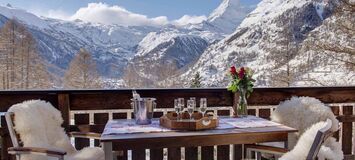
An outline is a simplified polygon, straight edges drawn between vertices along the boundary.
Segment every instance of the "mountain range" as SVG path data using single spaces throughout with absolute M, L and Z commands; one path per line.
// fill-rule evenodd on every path
M 81 48 L 87 49 L 93 56 L 97 64 L 99 72 L 103 79 L 123 79 L 126 72 L 133 72 L 129 64 L 135 64 L 135 66 L 145 65 L 143 63 L 168 64 L 171 62 L 175 64 L 177 69 L 182 68 L 195 60 L 204 50 L 210 44 L 223 38 L 227 35 L 234 31 L 235 26 L 239 25 L 250 9 L 240 6 L 239 0 L 225 0 L 206 20 L 199 24 L 188 24 L 181 26 L 170 24 L 162 26 L 130 26 L 108 25 L 96 23 L 85 22 L 80 20 L 68 21 L 37 16 L 24 10 L 13 7 L 10 5 L 4 6 L 0 6 L 0 26 L 4 24 L 8 19 L 14 18 L 26 25 L 34 36 L 38 44 L 38 48 L 41 56 L 50 64 L 49 69 L 53 71 L 59 76 L 63 75 L 70 61 Z M 140 73 L 137 78 L 151 78 Z M 160 77 L 154 73 L 144 72 L 154 77 Z M 221 26 L 222 22 L 224 26 Z M 159 54 L 160 56 L 155 58 Z
M 161 85 L 172 85 L 182 81 L 181 86 L 189 86 L 189 81 L 198 71 L 201 75 L 202 83 L 206 86 L 227 86 L 230 81 L 230 77 L 226 73 L 232 65 L 249 67 L 255 72 L 256 86 L 300 86 L 355 85 L 355 57 L 354 52 L 355 46 L 355 35 L 353 31 L 355 22 L 354 14 L 350 11 L 338 11 L 342 8 L 346 8 L 345 4 L 340 1 L 312 0 L 263 0 L 242 22 L 237 28 L 235 32 L 215 44 L 210 45 L 200 57 L 186 72 L 161 82 Z M 329 48 L 325 50 L 327 44 L 336 48 L 344 48 L 346 49 L 336 51 Z M 343 30 L 338 27 L 342 24 L 345 26 Z
M 147 87 L 188 86 L 191 79 L 196 73 L 200 72 L 204 86 L 226 86 L 229 80 L 225 73 L 231 65 L 242 66 L 248 66 L 254 70 L 258 86 L 323 85 L 336 85 L 348 83 L 354 84 L 355 74 L 353 68 L 344 67 L 346 63 L 334 61 L 327 56 L 322 56 L 307 46 L 308 42 L 324 33 L 338 32 L 325 26 L 332 19 L 338 19 L 333 15 L 335 8 L 339 5 L 339 1 L 315 0 L 262 0 L 253 11 L 251 8 L 241 6 L 239 0 L 225 0 L 205 20 L 197 24 L 188 24 L 182 25 L 169 24 L 161 26 L 131 26 L 109 25 L 86 22 L 79 20 L 70 21 L 40 17 L 21 9 L 10 6 L 0 6 L 0 27 L 9 19 L 14 18 L 26 25 L 36 40 L 40 55 L 47 61 L 49 69 L 59 77 L 63 75 L 71 60 L 81 48 L 86 48 L 92 55 L 97 64 L 99 72 L 103 80 L 109 83 L 108 87 Z M 353 41 L 354 37 L 345 36 L 344 41 L 349 42 Z M 341 78 L 337 80 L 333 79 L 334 74 Z

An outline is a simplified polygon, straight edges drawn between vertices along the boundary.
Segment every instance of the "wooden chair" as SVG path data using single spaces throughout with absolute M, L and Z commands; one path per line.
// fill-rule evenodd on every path
M 319 130 L 316 135 L 314 140 L 309 151 L 307 155 L 306 160 L 314 160 L 316 159 L 320 149 L 321 145 L 324 143 L 327 138 L 331 137 L 334 132 L 331 131 L 332 121 L 329 119 L 327 119 L 326 123 L 328 124 L 327 125 Z M 252 157 L 252 152 L 261 153 L 266 153 L 273 154 L 277 156 L 281 156 L 289 151 L 289 150 L 282 148 L 274 147 L 270 146 L 256 145 L 247 145 L 245 146 L 246 150 L 246 159 L 251 159 Z M 257 156 L 257 159 L 259 159 L 262 157 Z
M 21 155 L 28 154 L 40 155 L 58 158 L 60 160 L 64 160 L 64 156 L 66 155 L 66 152 L 61 150 L 57 150 L 45 148 L 31 147 L 23 147 L 23 143 L 20 138 L 20 135 L 16 133 L 15 129 L 13 128 L 15 127 L 13 122 L 16 115 L 12 112 L 7 112 L 5 115 L 6 121 L 13 146 L 13 147 L 8 148 L 8 153 L 12 155 L 15 155 L 17 160 L 21 160 Z M 71 137 L 82 138 L 99 139 L 101 136 L 101 134 L 89 132 L 84 133 L 82 132 L 70 132 L 69 134 Z

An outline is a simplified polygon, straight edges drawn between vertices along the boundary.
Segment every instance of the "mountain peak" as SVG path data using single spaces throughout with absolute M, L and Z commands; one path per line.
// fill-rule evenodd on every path
M 12 4 L 8 4 L 5 6 L 1 6 L 0 4 L 0 15 L 2 15 L 8 18 L 9 19 L 14 19 L 14 18 L 19 21 L 20 21 L 25 24 L 38 27 L 39 28 L 48 28 L 48 26 L 46 22 L 42 19 L 35 15 L 24 10 L 15 8 L 10 5 Z
M 226 13 L 224 12 L 229 12 L 231 10 L 238 10 L 236 9 L 240 8 L 240 1 L 238 0 L 224 0 L 210 15 L 208 18 L 211 22 L 212 21 L 217 18 L 221 16 L 224 16 L 222 15 Z
M 217 26 L 221 29 L 226 33 L 231 33 L 238 27 L 241 22 L 245 17 L 251 10 L 251 8 L 244 7 L 241 5 L 239 0 L 224 0 L 209 16 L 207 21 L 215 26 Z

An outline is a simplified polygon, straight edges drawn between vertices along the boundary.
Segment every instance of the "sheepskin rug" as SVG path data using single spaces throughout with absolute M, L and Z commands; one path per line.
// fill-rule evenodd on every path
M 331 126 L 331 131 L 336 132 L 339 128 L 339 123 L 335 116 L 329 107 L 324 104 L 316 98 L 308 97 L 292 97 L 291 99 L 280 103 L 279 105 L 271 115 L 271 120 L 285 125 L 289 126 L 298 130 L 298 132 L 290 135 L 289 141 L 289 145 L 290 149 L 294 148 L 291 153 L 283 157 L 284 160 L 301 160 L 303 155 L 307 155 L 308 152 L 307 147 L 311 148 L 310 147 L 314 140 L 315 135 L 320 128 L 324 127 L 326 119 L 330 119 L 332 123 Z M 333 138 L 329 138 L 321 148 L 317 158 L 322 159 L 326 158 L 330 160 L 339 160 L 343 158 L 343 154 L 340 143 Z M 293 154 L 298 155 L 297 158 L 292 158 Z
M 53 149 L 65 151 L 68 153 L 65 157 L 65 160 L 104 160 L 104 154 L 102 149 L 97 147 L 89 148 L 85 148 L 79 151 L 76 150 L 72 145 L 69 138 L 61 126 L 63 119 L 59 110 L 58 110 L 49 103 L 44 101 L 38 100 L 25 101 L 25 102 L 13 105 L 7 112 L 13 112 L 15 115 L 14 124 L 16 132 L 20 135 L 20 139 L 22 140 L 24 147 L 37 147 Z M 57 158 L 53 158 L 39 155 L 23 155 L 20 160 L 52 160 Z
M 337 131 L 338 129 L 339 123 L 335 116 L 329 107 L 325 106 L 322 102 L 315 98 L 309 97 L 292 97 L 291 99 L 280 103 L 279 105 L 271 115 L 271 120 L 285 125 L 289 126 L 298 130 L 298 132 L 290 135 L 290 139 L 289 144 L 291 150 L 295 144 L 296 144 L 300 136 L 310 127 L 314 124 L 321 121 L 325 121 L 329 118 L 332 122 L 332 126 L 331 131 Z
M 281 160 L 306 160 L 307 155 L 310 150 L 315 138 L 318 131 L 327 125 L 332 125 L 322 121 L 317 123 L 313 125 L 303 133 L 299 140 L 293 149 L 289 152 L 283 155 L 280 159 Z M 318 154 L 318 159 L 321 160 L 341 160 L 345 157 L 343 157 L 343 153 L 341 149 L 341 145 L 335 141 L 335 140 L 332 136 L 325 141 Z

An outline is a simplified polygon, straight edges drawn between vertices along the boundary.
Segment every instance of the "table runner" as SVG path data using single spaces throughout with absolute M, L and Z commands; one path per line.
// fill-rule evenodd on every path
M 159 119 L 154 119 L 152 120 L 152 124 L 146 125 L 137 125 L 133 119 L 129 120 L 125 119 L 120 119 L 122 120 L 109 120 L 107 124 L 103 133 L 105 135 L 129 134 L 136 133 L 141 133 L 164 132 L 168 132 L 173 130 L 166 128 L 165 128 L 159 125 Z M 253 116 L 246 116 L 248 117 L 241 118 L 223 117 L 219 117 L 219 124 L 217 128 L 215 129 L 223 129 L 244 128 L 248 128 L 265 127 L 276 126 L 281 125 L 281 124 L 264 119 L 259 117 Z

